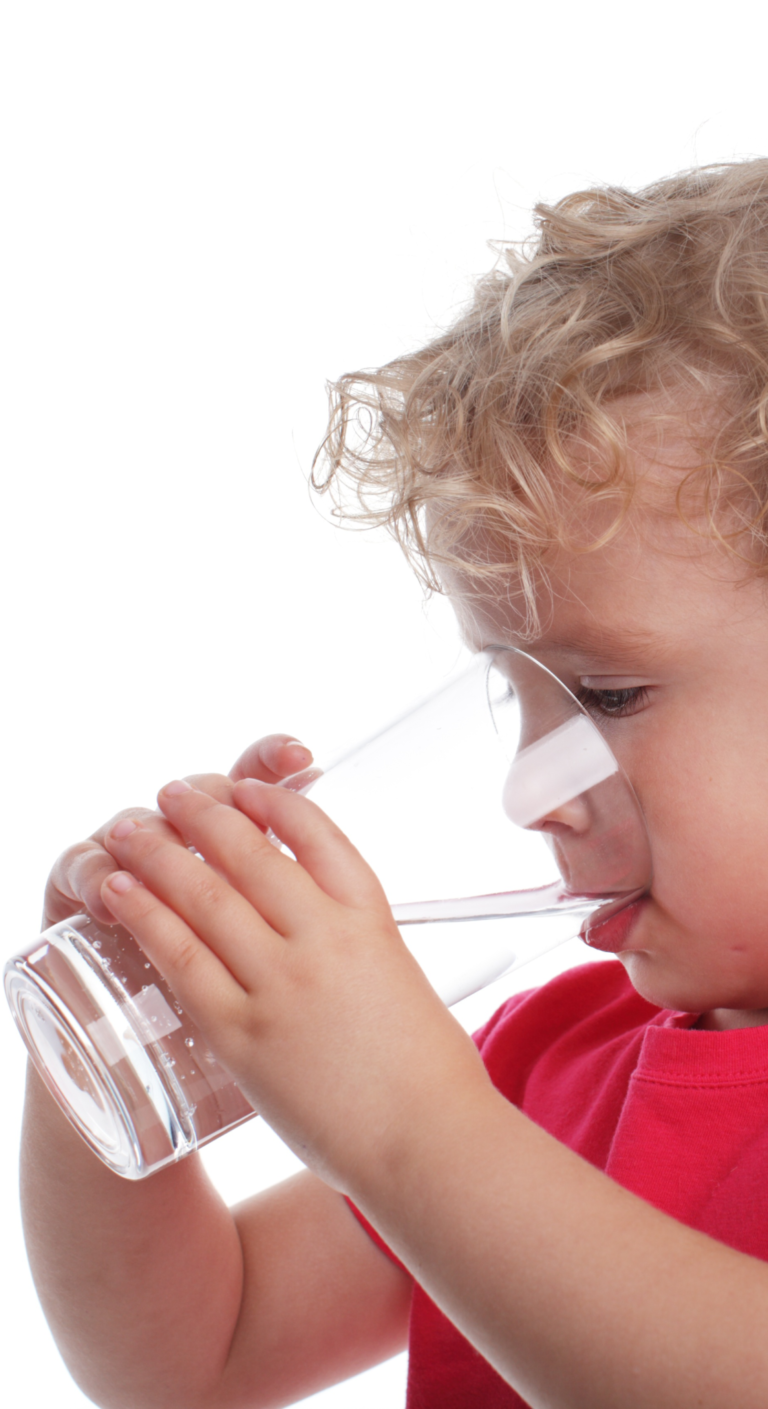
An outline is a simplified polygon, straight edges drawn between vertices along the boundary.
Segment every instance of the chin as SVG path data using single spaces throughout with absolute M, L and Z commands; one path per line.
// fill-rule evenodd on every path
M 723 983 L 703 982 L 700 974 L 682 974 L 667 966 L 662 958 L 648 951 L 633 951 L 618 955 L 635 990 L 647 1001 L 662 1009 L 697 1014 L 708 1013 L 716 1010 L 747 1011 L 755 1012 L 768 1008 L 768 983 L 733 985 L 733 975 L 730 988 L 727 977 Z
M 619 957 L 635 990 L 648 1002 L 661 1009 L 699 1014 L 721 1004 L 711 1002 L 709 997 L 694 979 L 689 980 L 669 972 L 663 964 L 651 954 L 645 951 L 624 952 Z

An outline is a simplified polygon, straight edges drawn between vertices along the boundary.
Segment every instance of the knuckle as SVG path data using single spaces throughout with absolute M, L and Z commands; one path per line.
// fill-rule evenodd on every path
M 251 842 L 240 854 L 239 863 L 248 874 L 251 880 L 258 884 L 261 878 L 268 876 L 273 869 L 279 854 L 274 846 L 267 842 L 263 846 L 255 845 Z
M 190 898 L 195 908 L 200 908 L 206 913 L 216 908 L 221 903 L 221 889 L 220 884 L 214 875 L 203 863 L 199 863 L 199 874 L 193 874 L 190 884 Z
M 151 858 L 166 846 L 166 838 L 160 834 L 155 828 L 142 826 L 136 829 L 126 840 L 130 846 L 131 852 L 137 860 L 145 861 Z
M 177 938 L 173 947 L 170 958 L 172 968 L 182 975 L 190 972 L 200 957 L 199 946 L 191 934 L 181 934 Z
M 54 863 L 49 874 L 48 884 L 59 890 L 75 894 L 78 878 L 82 875 L 84 866 L 93 854 L 107 855 L 97 843 L 87 840 L 72 845 L 64 850 Z
M 73 844 L 63 850 L 57 858 L 51 871 L 67 869 L 85 853 L 89 852 L 97 843 L 91 839 L 86 839 Z
M 304 844 L 315 849 L 327 849 L 329 845 L 351 844 L 345 832 L 312 800 L 296 794 L 290 794 L 291 802 L 288 806 L 297 813 L 296 819 L 302 827 Z
M 231 778 L 217 773 L 188 774 L 184 780 L 192 787 L 201 792 L 207 793 L 217 801 L 227 803 L 231 798 L 233 783 Z

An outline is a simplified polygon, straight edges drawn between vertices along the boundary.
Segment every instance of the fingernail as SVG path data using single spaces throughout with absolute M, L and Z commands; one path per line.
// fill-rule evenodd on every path
M 176 780 L 165 786 L 162 791 L 165 795 L 176 796 L 181 795 L 187 791 L 191 790 L 190 786 L 187 782 L 180 780 Z
M 128 873 L 122 872 L 116 872 L 109 877 L 107 883 L 110 889 L 119 894 L 124 894 L 130 889 L 135 887 L 138 883 L 134 877 Z
M 115 825 L 111 830 L 111 835 L 116 839 L 123 839 L 130 835 L 133 831 L 137 829 L 137 824 L 133 821 L 129 819 L 124 819 Z
M 312 754 L 309 749 L 298 741 L 291 741 L 286 745 L 293 750 L 294 754 L 299 753 L 303 754 L 306 761 L 308 763 L 312 761 Z
M 297 771 L 307 765 L 311 760 L 311 752 L 299 740 L 287 739 L 278 742 L 274 741 L 261 747 L 260 756 L 270 769 L 278 774 L 284 773 L 286 766 Z M 284 755 L 287 751 L 291 751 L 292 758 L 289 764 Z

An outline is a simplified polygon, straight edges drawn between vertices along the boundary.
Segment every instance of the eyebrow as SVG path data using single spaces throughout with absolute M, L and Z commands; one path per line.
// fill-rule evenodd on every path
M 561 637 L 544 635 L 532 641 L 521 642 L 518 649 L 533 655 L 537 649 L 558 650 L 568 655 L 589 654 L 599 657 L 610 657 L 614 663 L 634 662 L 639 654 L 653 651 L 657 656 L 666 654 L 674 648 L 670 644 L 663 643 L 652 633 L 631 628 L 616 629 L 596 626 L 592 627 L 586 624 L 571 636 Z M 483 649 L 502 651 L 510 649 L 510 644 L 493 643 Z

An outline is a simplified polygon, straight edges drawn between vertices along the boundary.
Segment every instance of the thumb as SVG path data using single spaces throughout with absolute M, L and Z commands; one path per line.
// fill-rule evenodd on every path
M 307 768 L 311 764 L 313 757 L 310 750 L 289 734 L 272 734 L 254 742 L 240 756 L 230 771 L 230 778 L 235 782 L 248 778 L 252 778 L 269 783 L 276 783 Z

